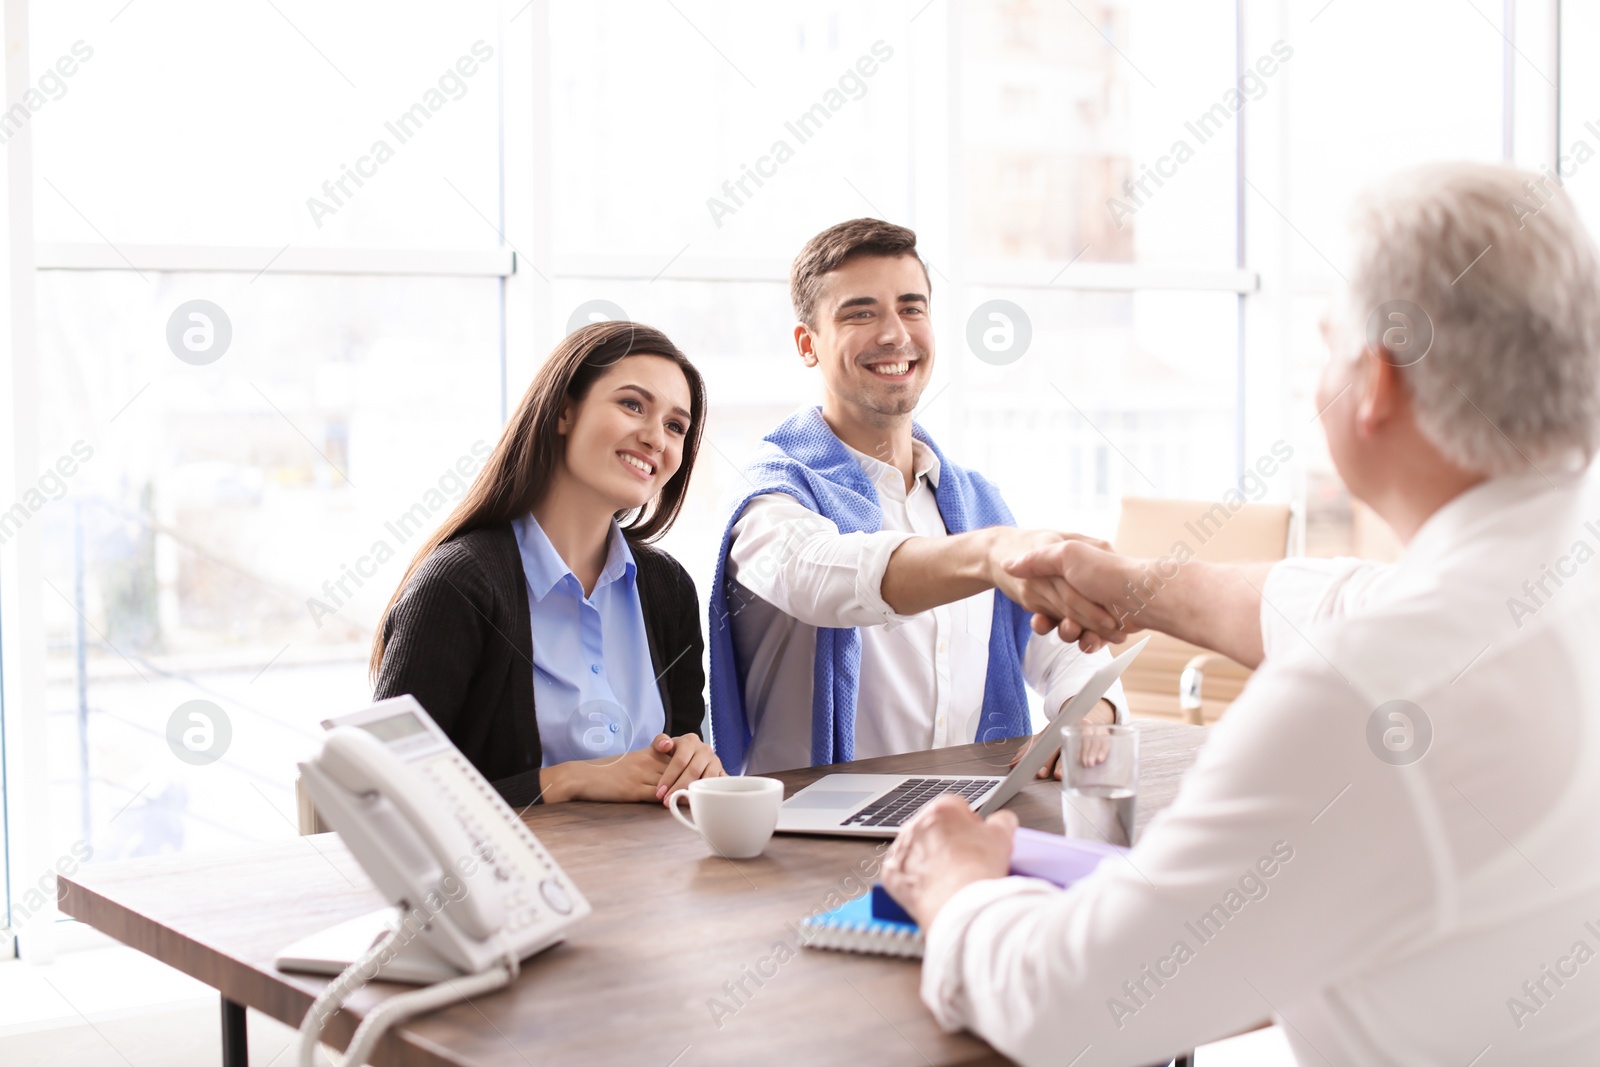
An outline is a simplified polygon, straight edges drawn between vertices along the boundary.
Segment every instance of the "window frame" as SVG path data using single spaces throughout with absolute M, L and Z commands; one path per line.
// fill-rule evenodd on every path
M 40 386 L 35 328 L 36 270 L 113 270 L 496 277 L 500 285 L 501 420 L 558 335 L 564 320 L 551 305 L 554 282 L 588 279 L 787 283 L 788 262 L 778 257 L 684 255 L 666 264 L 635 255 L 552 255 L 553 167 L 551 0 L 499 0 L 499 193 L 495 219 L 481 247 L 457 250 L 154 245 L 35 244 L 32 225 L 34 167 L 31 130 L 26 126 L 6 144 L 4 239 L 9 254 L 0 270 L 0 292 L 10 342 L 0 359 L 9 388 L 0 404 L 0 500 L 15 500 L 40 474 Z M 1328 292 L 1334 277 L 1319 268 L 1302 274 L 1292 218 L 1287 129 L 1294 110 L 1295 71 L 1285 66 L 1273 94 L 1236 114 L 1236 248 L 1233 268 L 1064 262 L 975 262 L 965 256 L 961 237 L 969 203 L 961 176 L 960 89 L 965 76 L 960 4 L 921 7 L 910 30 L 932 59 L 913 68 L 911 167 L 934 178 L 918 183 L 907 220 L 948 279 L 935 311 L 940 335 L 958 338 L 966 295 L 975 288 L 1116 292 L 1172 290 L 1235 294 L 1239 310 L 1234 413 L 1236 474 L 1272 441 L 1303 430 L 1286 405 L 1291 302 L 1297 296 Z M 0 855 L 6 920 L 23 872 L 52 868 L 45 726 L 40 529 L 31 523 L 0 547 Z M 1504 158 L 1524 166 L 1555 165 L 1561 132 L 1561 0 L 1501 0 Z M 1235 0 L 1235 67 L 1305 23 L 1287 0 Z M 18 100 L 31 84 L 27 0 L 4 0 L 6 97 Z M 47 958 L 54 950 L 54 924 L 30 924 L 26 951 Z M 1555 70 L 1554 85 L 1542 85 L 1518 59 L 1519 40 Z M 17 952 L 16 934 L 0 925 L 0 959 Z M 1303 486 L 1279 490 L 1301 514 Z M 950 384 L 960 385 L 963 360 L 949 360 Z

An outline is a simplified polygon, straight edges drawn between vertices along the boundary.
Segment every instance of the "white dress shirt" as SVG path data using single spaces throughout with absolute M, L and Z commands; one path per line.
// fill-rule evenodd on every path
M 837 526 L 782 492 L 753 497 L 734 525 L 727 572 L 736 585 L 728 604 L 735 653 L 745 673 L 744 699 L 753 735 L 744 773 L 810 766 L 814 659 L 817 627 L 859 627 L 862 644 L 853 750 L 856 759 L 973 743 L 981 718 L 994 604 L 992 590 L 914 615 L 896 614 L 881 596 L 881 583 L 891 555 L 907 538 L 948 536 L 934 496 L 940 473 L 938 457 L 922 441 L 913 441 L 914 484 L 908 493 L 898 468 L 850 448 L 876 487 L 883 518 L 879 532 L 841 534 Z M 1022 666 L 1025 681 L 1045 698 L 1045 707 L 1052 715 L 1110 655 L 1105 651 L 1088 657 L 1053 634 L 1029 639 Z M 1107 696 L 1120 710 L 1126 707 L 1119 684 Z
M 1294 559 L 1275 566 L 1262 591 L 1266 661 L 1211 734 L 1172 806 L 1153 821 L 1132 853 L 1064 892 L 1032 878 L 978 882 L 957 893 L 929 928 L 921 995 L 946 1028 L 968 1027 L 1023 1064 L 1143 1064 L 1276 1017 L 1302 1065 L 1590 1065 L 1600 1061 L 1600 571 L 1600 492 L 1594 478 L 1528 476 L 1491 480 L 1461 495 L 1430 517 L 1395 565 Z

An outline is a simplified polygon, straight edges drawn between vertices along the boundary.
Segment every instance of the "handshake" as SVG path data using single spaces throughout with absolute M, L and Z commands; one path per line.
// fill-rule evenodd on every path
M 994 538 L 989 550 L 989 577 L 997 589 L 1033 614 L 1032 629 L 1042 635 L 1055 628 L 1064 641 L 1077 643 L 1087 653 L 1108 645 L 1120 643 L 1136 632 L 1155 625 L 1150 610 L 1154 596 L 1164 582 L 1148 564 L 1119 555 L 1104 541 L 1079 535 L 1051 531 L 993 527 Z
M 1119 554 L 1106 542 L 1076 534 L 1002 526 L 991 526 L 943 538 L 908 538 L 894 551 L 881 584 L 883 598 L 896 613 L 910 615 L 994 588 L 1034 615 L 1031 627 L 1040 636 L 1056 630 L 1062 639 L 1092 653 L 1142 630 L 1158 631 L 1227 656 L 1251 669 L 1262 660 L 1261 593 L 1274 562 L 1219 563 L 1197 560 L 1191 550 L 1146 560 Z
M 994 587 L 1033 614 L 1033 631 L 1042 635 L 1055 628 L 1063 640 L 1077 643 L 1086 653 L 1123 641 L 1138 630 L 1153 629 L 1223 654 L 1251 669 L 1259 665 L 1264 655 L 1261 626 L 1262 592 L 1273 562 L 1212 563 L 1177 555 L 1148 560 L 1119 555 L 1104 541 L 1060 532 L 989 527 L 988 577 Z

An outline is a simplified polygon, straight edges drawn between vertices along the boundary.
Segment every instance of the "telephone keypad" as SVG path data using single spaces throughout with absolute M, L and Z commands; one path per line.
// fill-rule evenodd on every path
M 430 795 L 420 802 L 450 814 L 467 835 L 468 856 L 453 857 L 457 866 L 470 857 L 488 877 L 473 884 L 498 897 L 506 915 L 503 937 L 494 946 L 473 946 L 468 953 L 529 951 L 547 944 L 571 923 L 573 917 L 589 914 L 590 907 L 580 892 L 500 794 L 461 753 L 413 697 L 393 698 L 360 714 L 323 722 L 324 727 L 353 726 L 366 728 L 386 743 L 391 753 L 423 776 Z M 397 708 L 411 717 L 409 731 L 403 735 L 371 728 L 371 724 L 394 720 Z
M 569 914 L 572 910 L 572 902 L 561 885 L 553 880 L 547 878 L 540 882 L 540 893 L 552 909 L 561 914 Z
M 533 836 L 520 822 L 504 827 L 529 847 L 519 855 L 520 864 L 505 862 L 505 850 L 496 848 L 493 834 L 487 832 L 477 813 L 483 800 L 492 802 L 501 799 L 459 754 L 453 752 L 423 763 L 424 772 L 448 797 L 459 805 L 458 818 L 474 842 L 474 853 L 504 888 L 502 902 L 508 913 L 508 929 L 523 930 L 538 921 L 542 906 L 564 916 L 574 911 L 573 899 L 561 882 L 559 869 Z M 535 875 L 540 875 L 537 894 L 530 895 Z M 482 802 L 471 795 L 472 791 L 481 794 Z M 468 783 L 475 787 L 470 791 L 461 789 Z

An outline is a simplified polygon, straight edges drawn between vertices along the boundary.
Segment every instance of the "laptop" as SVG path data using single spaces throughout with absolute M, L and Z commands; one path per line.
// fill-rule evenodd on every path
M 785 833 L 893 838 L 917 810 L 939 795 L 950 793 L 960 796 L 985 817 L 1008 803 L 1044 767 L 1059 744 L 1035 743 L 1006 776 L 870 774 L 831 773 L 796 793 L 781 806 L 776 832 Z M 1077 695 L 1067 702 L 1046 729 L 1048 734 L 1085 717 L 1150 640 L 1148 635 L 1096 671 Z

